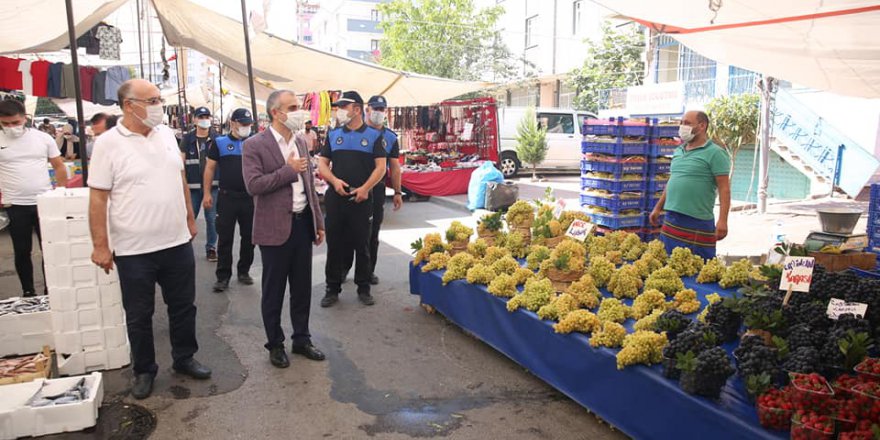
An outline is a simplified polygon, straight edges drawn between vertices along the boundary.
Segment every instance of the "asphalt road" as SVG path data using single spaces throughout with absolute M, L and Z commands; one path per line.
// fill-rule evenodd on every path
M 353 284 L 347 283 L 338 305 L 326 310 L 317 305 L 323 294 L 325 246 L 316 249 L 313 264 L 313 294 L 311 328 L 315 344 L 328 355 L 327 362 L 315 362 L 293 355 L 291 367 L 283 371 L 269 365 L 260 313 L 260 253 L 251 272 L 258 282 L 253 287 L 232 283 L 227 293 L 212 293 L 213 265 L 203 258 L 204 231 L 196 238 L 198 327 L 200 350 L 196 357 L 214 369 L 214 379 L 200 383 L 171 373 L 167 319 L 159 296 L 154 326 L 160 370 L 152 397 L 138 402 L 127 396 L 131 376 L 129 368 L 106 372 L 105 404 L 97 427 L 88 432 L 52 436 L 65 439 L 144 438 L 152 427 L 151 439 L 335 439 L 396 439 L 431 437 L 455 439 L 602 439 L 625 438 L 579 406 L 488 346 L 460 330 L 439 315 L 429 314 L 419 306 L 419 297 L 409 294 L 407 266 L 411 257 L 400 248 L 436 225 L 463 214 L 432 203 L 413 203 L 397 213 L 386 213 L 378 271 L 382 283 L 373 289 L 378 304 L 368 308 L 357 301 Z M 0 291 L 3 297 L 18 295 L 9 239 L 4 233 L 0 237 Z M 283 326 L 289 332 L 289 316 L 283 315 Z

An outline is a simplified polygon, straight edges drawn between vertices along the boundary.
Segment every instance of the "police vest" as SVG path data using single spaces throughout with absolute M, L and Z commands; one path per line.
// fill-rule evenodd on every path
M 385 147 L 386 155 L 390 155 L 394 146 L 398 139 L 398 135 L 390 129 L 386 128 L 382 131 L 382 135 L 385 142 Z
M 328 139 L 331 148 L 331 152 L 342 151 L 351 151 L 362 152 L 371 156 L 373 155 L 373 147 L 375 143 L 382 135 L 379 131 L 368 126 L 366 126 L 363 132 L 355 130 L 345 130 L 341 127 L 333 130 L 328 134 Z
M 244 140 L 240 139 L 233 139 L 228 136 L 217 137 L 215 142 L 217 146 L 218 151 L 221 158 L 225 156 L 242 156 L 242 148 Z

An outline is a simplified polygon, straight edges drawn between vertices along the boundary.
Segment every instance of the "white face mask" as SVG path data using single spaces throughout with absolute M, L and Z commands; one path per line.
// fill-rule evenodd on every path
M 249 136 L 251 132 L 251 127 L 247 126 L 241 126 L 236 129 L 236 136 L 239 138 L 245 138 Z
M 684 125 L 679 125 L 679 137 L 685 142 L 690 142 L 696 136 L 693 133 L 693 127 Z
M 203 129 L 207 129 L 211 127 L 211 120 L 207 119 L 201 119 L 197 121 L 197 126 Z
M 146 118 L 142 118 L 136 114 L 135 115 L 143 124 L 149 128 L 153 128 L 163 123 L 164 115 L 163 105 L 160 104 L 144 106 L 147 114 Z
M 351 121 L 351 117 L 348 110 L 344 109 L 339 109 L 336 113 L 337 125 L 340 126 L 344 125 Z
M 300 110 L 286 113 L 286 120 L 284 121 L 284 125 L 293 132 L 297 132 L 305 127 L 305 122 L 310 117 L 310 113 L 306 111 Z
M 18 138 L 24 135 L 25 129 L 24 125 L 13 126 L 3 127 L 3 132 L 11 138 Z
M 385 121 L 385 115 L 384 111 L 378 111 L 374 110 L 369 114 L 370 123 L 377 126 L 382 125 Z

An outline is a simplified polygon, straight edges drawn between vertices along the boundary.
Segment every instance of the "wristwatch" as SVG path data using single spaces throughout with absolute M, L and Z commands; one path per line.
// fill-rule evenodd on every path
M 400 191 L 395 191 L 394 195 L 401 195 L 404 194 Z

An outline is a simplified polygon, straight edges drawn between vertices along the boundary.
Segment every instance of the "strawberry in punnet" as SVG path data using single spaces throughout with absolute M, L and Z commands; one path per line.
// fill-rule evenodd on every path
M 874 379 L 880 379 L 880 358 L 866 358 L 855 367 L 855 371 L 862 374 L 870 376 Z
M 839 431 L 851 431 L 856 429 L 857 422 L 860 418 L 863 408 L 863 406 L 855 400 L 846 399 L 846 400 L 834 400 L 831 416 L 836 423 Z
M 812 412 L 799 411 L 792 417 L 791 440 L 829 439 L 833 437 L 834 429 L 834 424 L 832 419 L 828 416 L 819 414 Z
M 836 397 L 846 396 L 850 396 L 852 393 L 852 387 L 859 384 L 863 382 L 858 376 L 853 375 L 849 374 L 839 376 L 832 384 L 832 387 L 835 393 Z
M 838 440 L 874 440 L 874 436 L 872 431 L 868 430 L 869 431 L 859 431 L 843 432 L 839 434 Z
M 819 374 L 815 373 L 808 374 L 790 373 L 792 384 L 800 390 L 826 394 L 830 394 L 830 387 L 826 379 Z
M 768 429 L 785 430 L 790 428 L 793 406 L 789 399 L 788 388 L 782 389 L 772 389 L 757 398 L 756 402 L 757 406 L 759 421 L 762 426 Z

